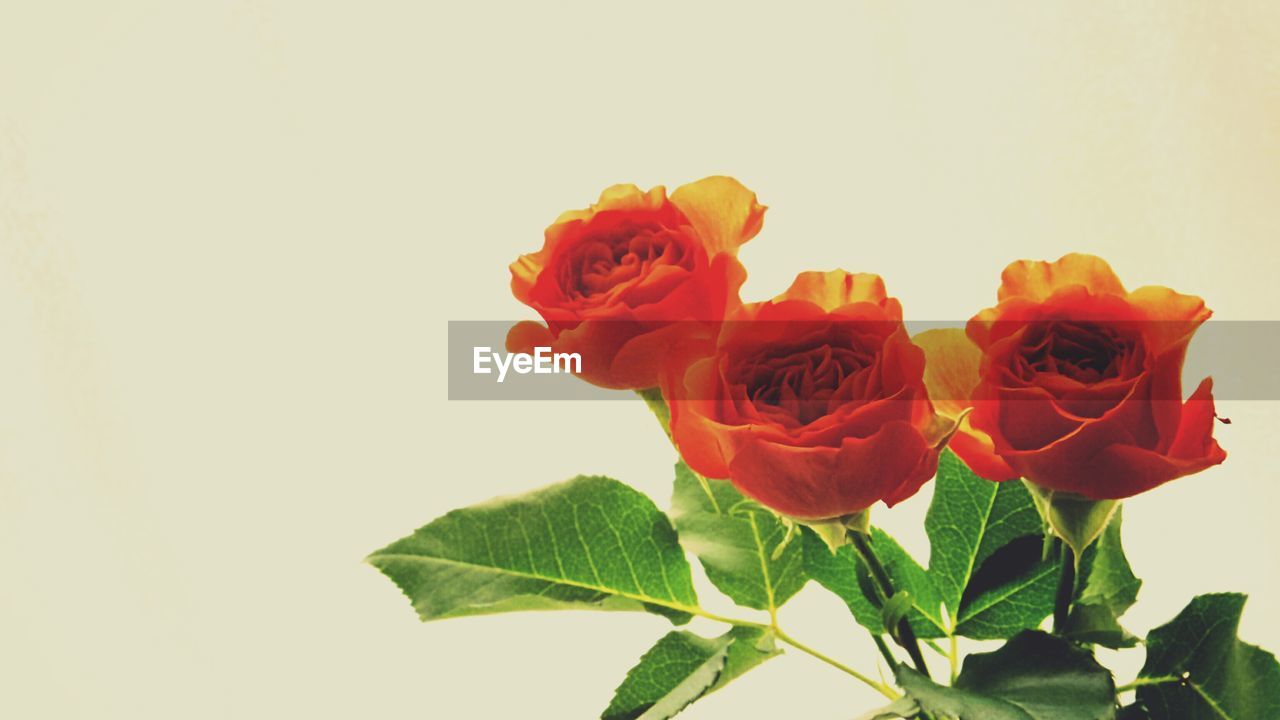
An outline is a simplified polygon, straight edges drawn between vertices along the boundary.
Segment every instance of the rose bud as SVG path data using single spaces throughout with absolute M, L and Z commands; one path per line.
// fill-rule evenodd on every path
M 745 494 L 786 517 L 814 521 L 852 516 L 881 500 L 890 506 L 912 496 L 936 471 L 939 452 L 953 423 L 943 422 L 934 414 L 923 379 L 925 355 L 903 331 L 901 304 L 889 297 L 879 276 L 836 271 L 801 273 L 787 292 L 768 302 L 744 305 L 726 320 L 713 349 L 671 354 L 661 387 L 670 406 L 672 439 L 690 468 L 710 478 L 729 479 Z
M 716 323 L 739 304 L 738 291 L 747 274 L 736 258 L 737 249 L 760 231 L 765 210 L 752 192 L 732 178 L 714 176 L 680 187 L 668 197 L 661 185 L 645 192 L 633 185 L 617 185 L 604 190 L 598 203 L 585 210 L 564 212 L 545 232 L 545 244 L 539 252 L 523 256 L 511 265 L 513 295 L 539 313 L 546 323 L 520 322 L 508 333 L 507 346 L 511 352 L 526 352 L 541 346 L 581 355 L 581 378 L 606 388 L 639 389 L 657 387 L 659 366 L 667 348 L 679 343 L 710 344 Z
M 1144 287 L 1129 293 L 1103 259 L 1072 253 L 1055 262 L 1016 261 L 1004 270 L 997 305 L 973 316 L 965 330 L 933 330 L 915 338 L 928 354 L 927 384 L 941 412 L 953 414 L 968 406 L 974 410 L 950 445 L 974 471 L 994 481 L 1022 477 L 1046 493 L 1066 493 L 1091 500 L 1122 499 L 1223 462 L 1226 455 L 1212 436 L 1215 413 L 1211 379 L 1206 378 L 1184 403 L 1181 378 L 1186 349 L 1196 329 L 1211 315 L 1202 300 L 1161 287 Z

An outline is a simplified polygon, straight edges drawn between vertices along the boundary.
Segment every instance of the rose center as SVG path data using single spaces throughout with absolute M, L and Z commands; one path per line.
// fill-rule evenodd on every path
M 579 244 L 562 267 L 562 285 L 573 297 L 589 298 L 606 294 L 616 288 L 633 282 L 647 275 L 658 265 L 686 265 L 687 257 L 684 247 L 670 230 L 659 226 L 625 224 Z
M 758 358 L 744 366 L 741 378 L 747 397 L 757 409 L 771 415 L 784 415 L 802 426 L 830 414 L 834 402 L 839 404 L 849 391 L 850 385 L 858 383 L 874 363 L 873 354 L 859 349 L 822 343 L 814 346 Z
M 1055 321 L 1028 327 L 1019 356 L 1020 375 L 1028 380 L 1039 374 L 1062 375 L 1087 386 L 1125 375 L 1126 361 L 1134 355 L 1136 342 L 1115 327 L 1088 323 Z

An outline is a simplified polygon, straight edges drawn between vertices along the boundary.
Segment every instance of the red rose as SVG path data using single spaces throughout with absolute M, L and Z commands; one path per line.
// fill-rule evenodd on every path
M 526 352 L 537 346 L 551 347 L 557 352 L 577 352 L 582 358 L 582 378 L 603 387 L 629 389 L 656 387 L 662 355 L 672 345 L 700 335 L 710 343 L 710 326 L 739 304 L 738 292 L 746 273 L 736 259 L 736 249 L 760 231 L 764 210 L 750 190 L 729 177 L 710 177 L 678 188 L 669 198 L 661 185 L 645 193 L 633 185 L 617 185 L 605 190 L 597 204 L 588 209 L 566 212 L 546 230 L 544 248 L 511 264 L 512 290 L 517 299 L 535 309 L 547 323 L 519 322 L 508 335 L 508 350 Z
M 663 378 L 663 392 L 670 406 L 672 438 L 689 466 L 709 478 L 729 478 L 742 492 L 782 514 L 801 519 L 827 519 L 857 513 L 882 500 L 890 506 L 912 495 L 935 474 L 943 434 L 923 383 L 924 353 L 904 333 L 900 303 L 888 297 L 878 275 L 803 272 L 785 293 L 772 301 L 743 306 L 724 323 L 714 348 L 702 354 L 674 354 Z
M 1099 500 L 1128 497 L 1224 461 L 1225 453 L 1211 435 L 1215 416 L 1210 379 L 1206 378 L 1184 404 L 1180 376 L 1191 335 L 1211 314 L 1201 299 L 1160 287 L 1145 287 L 1128 293 L 1105 261 L 1089 255 L 1068 255 L 1053 263 L 1022 261 L 1011 264 L 1003 273 L 997 304 L 970 319 L 965 336 L 958 331 L 931 331 L 916 338 L 929 355 L 928 385 L 942 412 L 951 414 L 964 405 L 975 409 L 951 446 L 977 472 L 997 481 L 1021 476 L 1042 487 Z

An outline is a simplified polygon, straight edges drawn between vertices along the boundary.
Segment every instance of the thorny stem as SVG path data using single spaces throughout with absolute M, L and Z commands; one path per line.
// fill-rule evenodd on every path
M 885 660 L 891 670 L 897 666 L 897 659 L 895 658 L 881 635 L 871 632 L 870 634 L 881 655 Z
M 882 596 L 882 601 L 893 597 L 895 593 L 892 582 L 887 571 L 876 556 L 867 535 L 852 530 L 848 535 L 855 550 L 866 565 Z M 899 622 L 895 639 L 907 652 L 917 670 L 927 677 L 930 675 L 916 636 L 907 618 L 903 617 Z

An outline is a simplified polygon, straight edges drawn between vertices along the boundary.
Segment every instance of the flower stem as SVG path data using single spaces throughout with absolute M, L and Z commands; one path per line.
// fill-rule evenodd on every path
M 1060 635 L 1065 631 L 1074 595 L 1076 576 L 1076 559 L 1073 551 L 1068 543 L 1058 539 L 1061 570 L 1055 603 L 1055 607 L 1053 619 L 1053 633 Z
M 855 550 L 866 565 L 882 597 L 882 602 L 894 596 L 895 592 L 890 576 L 875 554 L 870 542 L 869 536 L 861 532 L 851 531 L 848 535 Z M 917 670 L 927 677 L 930 675 L 917 638 L 906 617 L 902 617 L 898 624 L 895 640 L 906 650 Z
M 898 662 L 892 653 L 881 635 L 871 632 L 870 634 L 875 644 L 881 655 L 885 660 L 891 671 L 897 666 Z

